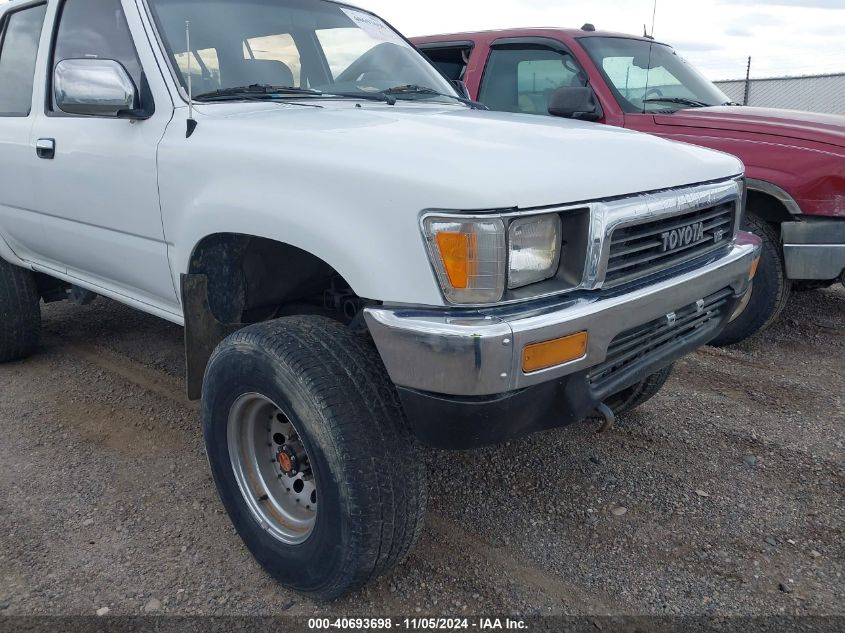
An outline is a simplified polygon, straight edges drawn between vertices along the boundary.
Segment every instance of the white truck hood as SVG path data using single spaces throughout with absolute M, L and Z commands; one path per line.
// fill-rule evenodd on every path
M 391 303 L 441 306 L 444 301 L 432 269 L 419 225 L 424 211 L 474 211 L 527 209 L 605 199 L 725 179 L 742 173 L 740 160 L 717 152 L 605 126 L 540 117 L 467 110 L 466 106 L 399 102 L 394 106 L 372 102 L 308 100 L 319 107 L 262 103 L 204 104 L 197 107 L 195 133 L 185 138 L 185 109 L 177 113 L 159 145 L 158 161 L 163 220 L 175 271 L 189 270 L 193 246 L 211 234 L 236 233 L 257 236 L 295 246 L 324 260 L 343 276 L 359 296 Z
M 277 152 L 289 166 L 291 161 L 320 170 L 330 186 L 332 165 L 346 174 L 358 172 L 374 186 L 378 178 L 417 189 L 411 197 L 425 208 L 473 210 L 500 208 L 529 208 L 621 196 L 728 178 L 743 173 L 742 162 L 730 155 L 609 126 L 545 117 L 470 110 L 461 106 L 398 102 L 394 107 L 379 102 L 309 101 L 323 108 L 278 104 L 208 104 L 198 107 L 200 124 L 195 136 L 231 151 L 261 154 L 267 160 Z M 398 192 L 390 187 L 393 198 Z

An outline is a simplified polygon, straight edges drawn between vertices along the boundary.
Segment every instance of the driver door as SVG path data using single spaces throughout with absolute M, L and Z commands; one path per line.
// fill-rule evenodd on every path
M 45 236 L 43 251 L 47 266 L 109 294 L 126 297 L 170 313 L 180 312 L 168 260 L 158 195 L 157 146 L 174 112 L 172 103 L 149 47 L 135 46 L 134 41 L 145 42 L 140 16 L 134 3 L 117 0 L 65 0 L 59 5 L 46 84 L 50 86 L 54 67 L 64 59 L 111 59 L 122 64 L 141 95 L 141 108 L 152 115 L 142 120 L 122 118 L 73 115 L 60 111 L 50 88 L 32 127 L 31 148 L 49 143 L 51 152 L 39 152 L 35 172 L 35 207 L 42 218 Z

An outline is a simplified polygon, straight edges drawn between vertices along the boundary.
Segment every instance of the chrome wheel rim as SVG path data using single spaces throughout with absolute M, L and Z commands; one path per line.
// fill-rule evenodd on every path
M 748 306 L 752 295 L 753 289 L 753 280 L 749 286 L 745 294 L 742 298 L 740 302 L 731 316 L 729 322 L 732 323 L 733 322 L 742 315 Z
M 317 489 L 309 458 L 297 429 L 284 411 L 269 399 L 256 392 L 240 396 L 230 408 L 227 432 L 230 461 L 239 489 L 253 517 L 269 535 L 288 545 L 297 545 L 307 540 L 314 528 L 317 512 Z

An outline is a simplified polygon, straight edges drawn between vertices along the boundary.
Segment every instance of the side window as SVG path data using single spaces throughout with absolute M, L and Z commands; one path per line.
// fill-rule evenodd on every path
M 39 42 L 47 5 L 40 5 L 8 14 L 0 25 L 0 116 L 16 116 L 25 117 L 30 115 L 34 77 Z
M 266 62 L 258 65 L 270 69 L 275 67 L 275 71 L 266 71 L 276 73 L 280 80 L 283 74 L 286 81 L 282 82 L 278 81 L 262 82 L 276 85 L 300 87 L 301 83 L 302 65 L 300 53 L 293 38 L 290 34 L 279 34 L 248 39 L 244 44 L 244 59 L 251 61 Z M 290 71 L 290 79 L 285 68 Z
M 451 80 L 455 81 L 464 79 L 472 50 L 468 45 L 461 47 L 448 48 L 434 47 L 426 49 L 422 48 L 423 52 L 436 67 Z
M 581 86 L 585 85 L 585 76 L 575 60 L 568 53 L 542 48 L 501 48 L 492 50 L 483 79 L 479 96 L 480 101 L 494 110 L 544 115 L 548 114 L 548 99 L 552 92 L 561 87 Z
M 120 0 L 66 0 L 63 5 L 54 47 L 52 62 L 53 71 L 58 63 L 67 59 L 80 59 L 87 58 L 116 60 L 122 64 L 134 82 L 141 95 L 142 108 L 148 108 L 150 104 L 143 101 L 150 99 L 145 93 L 142 70 Z M 51 109 L 56 110 L 53 96 Z

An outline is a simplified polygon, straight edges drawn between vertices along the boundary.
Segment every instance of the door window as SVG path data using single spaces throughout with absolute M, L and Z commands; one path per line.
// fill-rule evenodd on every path
M 122 64 L 134 82 L 141 95 L 141 109 L 150 109 L 149 96 L 145 94 L 143 82 L 143 72 L 121 4 L 119 0 L 66 0 L 62 9 L 53 55 L 53 66 L 66 59 L 105 59 L 114 60 Z M 53 94 L 53 110 L 57 110 Z
M 479 96 L 480 101 L 492 109 L 503 111 L 547 115 L 549 95 L 560 87 L 585 86 L 585 75 L 570 54 L 543 48 L 493 48 L 484 76 Z
M 9 14 L 0 26 L 0 41 L 3 45 L 0 49 L 0 116 L 29 116 L 31 109 L 33 84 L 38 46 L 47 5 L 40 5 Z

